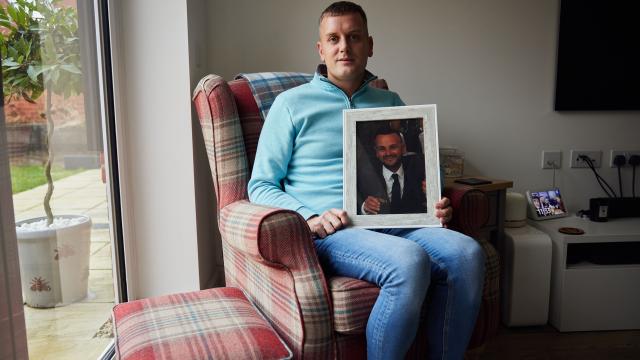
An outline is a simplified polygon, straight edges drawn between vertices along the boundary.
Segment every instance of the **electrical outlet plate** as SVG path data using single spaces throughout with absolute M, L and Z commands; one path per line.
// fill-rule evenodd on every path
M 588 164 L 584 161 L 577 158 L 582 155 L 585 155 L 589 157 L 593 163 L 595 169 L 601 167 L 602 151 L 598 150 L 592 151 L 594 150 L 571 150 L 571 163 L 570 168 L 589 168 Z
M 542 169 L 553 169 L 555 164 L 555 169 L 560 169 L 562 164 L 562 151 L 546 151 L 546 150 L 542 152 Z
M 640 156 L 640 150 L 611 150 L 610 153 L 610 167 L 615 168 L 617 167 L 614 164 L 614 158 L 618 155 L 624 155 L 626 160 L 624 167 L 629 167 L 629 160 L 632 155 L 636 155 Z

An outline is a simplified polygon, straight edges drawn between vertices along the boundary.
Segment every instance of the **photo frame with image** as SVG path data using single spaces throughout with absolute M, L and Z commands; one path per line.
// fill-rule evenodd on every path
M 440 227 L 440 221 L 435 215 L 434 205 L 441 197 L 436 105 L 416 105 L 408 106 L 344 110 L 343 115 L 344 202 L 343 207 L 348 214 L 353 227 L 379 228 Z

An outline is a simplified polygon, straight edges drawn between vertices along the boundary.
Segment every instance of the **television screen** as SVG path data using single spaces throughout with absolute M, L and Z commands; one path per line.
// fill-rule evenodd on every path
M 611 1 L 577 0 L 561 0 L 556 77 L 555 110 L 640 110 L 640 45 L 640 25 L 637 2 L 616 0 Z

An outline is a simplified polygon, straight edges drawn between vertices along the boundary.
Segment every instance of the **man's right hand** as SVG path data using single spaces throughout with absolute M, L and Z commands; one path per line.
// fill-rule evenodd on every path
M 363 208 L 366 214 L 372 215 L 376 215 L 380 212 L 381 202 L 379 198 L 371 196 L 368 196 L 364 202 L 363 204 Z
M 323 238 L 334 233 L 348 224 L 349 220 L 346 211 L 334 208 L 326 211 L 319 216 L 314 216 L 308 219 L 307 222 L 312 234 L 320 238 Z

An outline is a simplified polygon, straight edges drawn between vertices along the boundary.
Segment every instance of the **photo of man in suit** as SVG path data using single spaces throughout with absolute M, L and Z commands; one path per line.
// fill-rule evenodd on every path
M 371 215 L 380 214 L 396 214 L 423 213 L 427 212 L 424 158 L 422 154 L 407 154 L 407 148 L 402 136 L 398 131 L 387 125 L 379 126 L 372 140 L 372 147 L 375 157 L 360 157 L 358 161 L 358 176 L 357 182 L 358 192 L 359 214 Z M 374 158 L 373 163 L 369 162 L 370 158 Z

